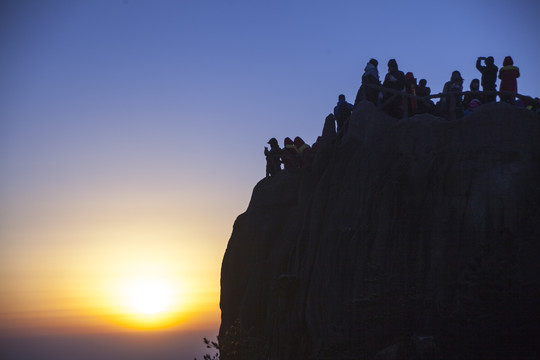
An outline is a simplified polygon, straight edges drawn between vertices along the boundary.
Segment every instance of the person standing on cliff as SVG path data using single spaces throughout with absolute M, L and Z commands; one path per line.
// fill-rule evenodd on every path
M 416 96 L 416 86 L 417 88 L 416 80 L 417 80 L 412 72 L 407 72 L 405 75 L 406 88 L 406 92 L 411 95 Z M 418 103 L 416 98 L 408 98 L 408 112 L 409 116 L 411 116 L 417 113 L 418 107 Z
M 463 90 L 463 80 L 464 80 L 461 76 L 460 72 L 456 70 L 452 72 L 450 81 L 446 82 L 443 88 L 442 93 L 448 95 L 445 97 L 441 97 L 441 109 L 443 113 L 447 115 L 450 119 L 459 118 L 463 116 L 462 97 L 461 93 Z
M 297 136 L 294 140 L 294 145 L 298 153 L 298 157 L 299 167 L 302 168 L 306 166 L 309 162 L 309 155 L 308 155 L 311 149 L 311 147 L 307 144 L 304 141 L 301 137 Z
M 390 59 L 388 62 L 388 72 L 386 75 L 382 86 L 391 89 L 398 91 L 403 91 L 405 88 L 405 76 L 403 72 L 398 69 L 398 65 L 395 59 Z M 395 96 L 391 103 L 387 105 L 387 113 L 391 116 L 398 118 L 401 118 L 402 114 L 402 108 L 401 108 L 403 99 L 399 96 L 397 96 L 393 93 L 385 93 L 383 98 L 383 102 Z
M 470 92 L 466 93 L 463 98 L 463 106 L 466 111 L 469 107 L 469 105 L 473 100 L 477 100 L 481 105 L 482 102 L 482 98 L 481 94 L 477 93 L 479 92 L 480 83 L 479 79 L 473 79 L 470 84 Z
M 270 145 L 270 150 L 265 146 L 264 153 L 267 161 L 266 166 L 266 177 L 275 176 L 281 169 L 281 157 L 282 151 L 278 144 L 277 138 L 271 138 L 268 142 Z
M 298 151 L 294 144 L 293 140 L 288 137 L 284 138 L 284 147 L 282 151 L 282 161 L 284 165 L 284 170 L 292 172 L 298 169 L 299 167 L 298 155 Z
M 500 87 L 500 91 L 503 91 L 517 93 L 517 79 L 520 75 L 519 68 L 514 66 L 513 65 L 513 60 L 510 56 L 506 56 L 503 62 L 503 66 L 500 70 L 498 76 L 501 81 Z M 515 102 L 515 96 L 509 95 L 501 95 L 501 100 L 509 103 L 514 104 Z
M 341 93 L 338 97 L 338 102 L 334 109 L 334 114 L 337 125 L 337 131 L 338 133 L 343 129 L 349 118 L 353 109 L 353 105 L 349 103 L 345 100 L 345 95 Z
M 367 100 L 371 102 L 375 105 L 377 105 L 379 96 L 379 90 L 371 88 L 365 85 L 381 85 L 379 77 L 379 73 L 377 68 L 378 64 L 377 60 L 372 58 L 366 65 L 364 72 L 362 76 L 362 83 L 357 93 L 354 103 L 355 108 L 362 100 Z
M 496 91 L 496 84 L 498 68 L 494 63 L 494 58 L 491 56 L 487 57 L 478 57 L 476 62 L 476 66 L 477 70 L 481 72 L 481 82 L 482 88 L 484 92 L 489 91 Z M 483 100 L 485 103 L 492 102 L 496 101 L 496 95 L 492 94 L 484 95 Z M 485 67 L 481 63 L 482 59 L 485 63 Z
M 431 95 L 431 91 L 430 87 L 427 87 L 427 80 L 425 79 L 421 79 L 418 84 L 418 85 L 415 90 L 416 90 L 416 95 L 420 97 L 427 97 Z M 434 105 L 432 101 L 428 99 L 429 100 L 423 101 L 418 101 L 418 113 L 420 114 L 430 112 L 432 112 L 434 108 Z

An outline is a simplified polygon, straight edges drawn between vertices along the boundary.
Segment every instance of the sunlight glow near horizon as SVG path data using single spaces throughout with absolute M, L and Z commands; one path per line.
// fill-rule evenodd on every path
M 172 278 L 166 279 L 162 276 L 151 275 L 142 277 L 138 276 L 130 279 L 118 279 L 113 289 L 114 295 L 113 299 L 115 306 L 115 312 L 120 315 L 116 318 L 121 320 L 121 325 L 136 329 L 149 329 L 166 328 L 178 323 L 190 313 L 193 299 L 186 298 L 185 289 L 182 289 L 178 280 Z
M 0 239 L 11 239 L 2 243 L 0 255 L 0 333 L 25 334 L 164 331 L 214 329 L 219 328 L 219 284 L 220 260 L 225 246 L 208 246 L 216 241 L 225 242 L 230 234 L 234 214 L 221 208 L 228 202 L 213 192 L 196 189 L 176 171 L 172 175 L 149 172 L 149 167 L 139 162 L 139 167 L 128 167 L 134 178 L 125 183 L 117 182 L 118 170 L 81 178 L 74 187 L 32 178 L 24 180 L 28 191 L 3 193 L 0 211 Z M 143 291 L 161 293 L 161 297 L 135 299 Z M 214 201 L 217 205 L 208 210 Z M 107 183 L 106 178 L 116 179 Z
M 219 296 L 219 278 L 209 275 L 219 273 L 219 263 L 208 263 L 204 261 L 205 256 L 218 256 L 196 243 L 181 249 L 182 239 L 200 239 L 201 235 L 192 230 L 182 231 L 173 224 L 158 224 L 143 224 L 107 227 L 93 223 L 94 230 L 81 228 L 76 232 L 65 232 L 66 240 L 56 233 L 55 241 L 64 245 L 61 251 L 46 248 L 27 249 L 25 257 L 17 259 L 17 264 L 3 263 L 0 267 L 9 267 L 16 270 L 17 281 L 3 283 L 2 290 L 11 293 L 10 298 L 0 299 L 1 306 L 0 313 L 0 331 L 18 332 L 34 328 L 48 332 L 95 331 L 139 331 L 196 328 L 203 326 L 218 328 L 219 312 L 216 300 Z M 178 252 L 170 250 L 177 247 Z

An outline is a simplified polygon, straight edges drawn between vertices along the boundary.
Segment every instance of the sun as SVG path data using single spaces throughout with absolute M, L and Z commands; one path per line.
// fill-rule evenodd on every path
M 141 315 L 154 315 L 161 314 L 169 310 L 173 301 L 173 293 L 171 287 L 163 281 L 158 279 L 139 279 L 133 281 L 127 286 L 126 297 L 127 297 L 126 301 L 130 312 Z
M 155 330 L 168 328 L 179 325 L 189 316 L 191 308 L 184 282 L 177 278 L 166 274 L 160 274 L 155 272 L 147 275 L 139 274 L 129 274 L 119 277 L 110 283 L 109 303 L 112 307 L 107 317 L 109 321 L 124 328 L 135 330 Z

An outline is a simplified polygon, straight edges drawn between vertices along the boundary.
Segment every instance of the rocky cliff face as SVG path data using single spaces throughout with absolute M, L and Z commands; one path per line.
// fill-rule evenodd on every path
M 320 146 L 311 167 L 297 174 L 282 173 L 257 183 L 247 211 L 238 217 L 223 260 L 221 282 L 222 323 L 219 335 L 222 359 L 527 359 L 540 358 L 540 118 L 537 114 L 505 104 L 488 104 L 463 119 L 451 122 L 425 114 L 400 121 L 386 116 L 367 103 L 363 103 L 353 112 L 347 134 L 341 140 L 329 139 Z

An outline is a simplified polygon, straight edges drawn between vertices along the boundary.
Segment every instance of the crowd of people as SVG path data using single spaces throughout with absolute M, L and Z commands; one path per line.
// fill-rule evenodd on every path
M 406 109 L 408 116 L 416 114 L 428 113 L 449 118 L 458 118 L 474 111 L 483 104 L 496 101 L 497 95 L 497 79 L 500 79 L 499 95 L 500 101 L 505 102 L 536 111 L 540 108 L 540 99 L 532 99 L 531 97 L 517 96 L 517 79 L 520 75 L 519 68 L 514 66 L 513 59 L 509 56 L 505 57 L 501 68 L 496 67 L 493 56 L 479 57 L 476 62 L 476 67 L 481 75 L 481 80 L 473 79 L 470 84 L 470 89 L 463 94 L 463 79 L 459 71 L 453 71 L 449 81 L 444 84 L 442 95 L 436 104 L 430 99 L 431 91 L 425 79 L 417 80 L 412 72 L 405 73 L 399 69 L 396 60 L 392 59 L 388 61 L 388 71 L 382 83 L 379 78 L 378 63 L 376 59 L 370 59 L 365 68 L 361 84 L 354 103 L 355 107 L 361 100 L 367 100 L 382 108 L 386 113 L 397 118 L 402 118 Z M 407 100 L 403 101 L 400 93 L 407 94 Z
M 354 108 L 362 101 L 369 101 L 391 116 L 402 119 L 404 112 L 410 116 L 417 114 L 429 113 L 448 118 L 459 118 L 474 111 L 484 104 L 497 101 L 497 94 L 501 101 L 535 111 L 540 111 L 540 99 L 517 95 L 517 80 L 520 76 L 519 68 L 515 66 L 510 56 L 505 57 L 502 68 L 497 68 L 493 57 L 477 57 L 476 68 L 481 73 L 481 79 L 472 79 L 468 91 L 463 91 L 463 79 L 459 71 L 453 71 L 449 81 L 444 84 L 441 96 L 431 96 L 431 90 L 427 85 L 427 80 L 421 79 L 418 83 L 413 73 L 400 71 L 396 59 L 388 60 L 388 71 L 382 83 L 379 76 L 377 59 L 370 59 L 364 69 L 361 84 L 353 104 L 347 102 L 344 94 L 340 94 L 333 113 L 328 115 L 324 123 L 322 138 L 330 138 L 346 131 L 349 118 Z M 321 140 L 321 136 L 310 148 L 298 135 L 293 141 L 288 137 L 284 139 L 284 147 L 280 148 L 277 139 L 273 138 L 268 142 L 270 149 L 265 147 L 264 152 L 267 160 L 266 177 L 275 176 L 283 164 L 285 170 L 292 172 L 309 165 Z M 501 80 L 498 94 L 497 92 L 497 79 Z M 431 98 L 441 98 L 436 104 Z M 405 93 L 406 101 L 402 101 Z
M 268 142 L 270 149 L 267 147 L 264 148 L 264 153 L 267 159 L 266 170 L 266 177 L 275 176 L 281 169 L 281 164 L 283 164 L 285 171 L 294 172 L 309 165 L 317 148 L 320 138 L 318 138 L 316 143 L 311 146 L 305 143 L 301 137 L 297 136 L 294 141 L 289 137 L 284 138 L 284 147 L 281 149 L 276 138 L 271 138 Z

